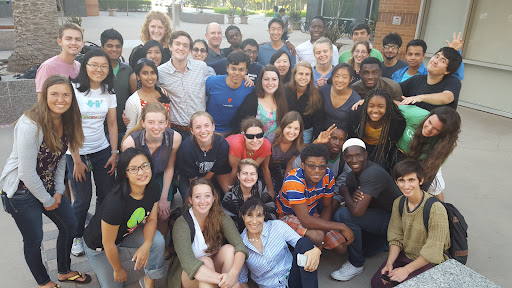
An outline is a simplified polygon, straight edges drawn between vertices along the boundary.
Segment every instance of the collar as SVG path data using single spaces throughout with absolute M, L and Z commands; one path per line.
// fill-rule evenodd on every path
M 168 134 L 164 129 L 162 143 L 161 145 L 170 146 L 170 140 Z M 144 128 L 141 132 L 140 143 L 141 147 L 147 146 L 146 144 L 145 135 L 146 131 Z
M 171 73 L 178 71 L 172 63 L 172 55 L 171 58 L 168 62 L 164 63 L 168 65 L 169 65 L 169 69 Z M 189 70 L 193 68 L 192 63 L 192 59 L 187 59 L 187 63 L 186 70 Z M 193 61 L 197 61 L 199 60 L 195 60 Z

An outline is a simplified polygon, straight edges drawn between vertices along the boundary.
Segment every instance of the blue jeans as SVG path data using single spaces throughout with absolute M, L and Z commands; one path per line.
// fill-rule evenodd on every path
M 303 131 L 303 135 L 304 143 L 307 144 L 311 144 L 313 140 L 313 127 L 306 129 Z
M 113 269 L 108 259 L 104 250 L 98 251 L 91 249 L 84 244 L 86 254 L 90 264 L 97 276 L 102 288 L 119 288 L 123 287 L 124 283 L 114 281 Z M 144 269 L 145 275 L 152 279 L 159 279 L 165 276 L 166 272 L 163 264 L 165 248 L 165 240 L 161 233 L 157 230 L 156 230 L 150 250 L 147 264 Z M 133 233 L 125 237 L 117 247 L 138 248 L 144 243 L 144 232 L 143 234 L 144 225 L 140 224 Z
M 365 262 L 365 258 L 363 248 L 363 233 L 366 232 L 371 234 L 380 238 L 386 238 L 389 220 L 391 215 L 390 213 L 380 209 L 368 208 L 361 217 L 354 217 L 346 207 L 341 207 L 336 212 L 333 218 L 333 220 L 344 224 L 353 231 L 354 236 L 354 240 L 352 244 L 348 245 L 347 249 L 348 251 L 348 259 L 351 264 L 356 267 L 362 267 Z M 379 241 L 379 245 L 378 249 L 372 248 L 374 254 L 376 250 L 385 251 L 387 248 L 387 241 Z
M 318 277 L 317 273 L 318 269 L 312 272 L 308 272 L 304 270 L 304 267 L 299 267 L 297 264 L 297 254 L 302 254 L 314 248 L 312 241 L 308 237 L 303 237 L 299 239 L 293 251 L 293 258 L 292 265 L 289 276 L 288 281 L 288 287 L 299 288 L 318 288 Z
M 71 264 L 70 253 L 74 235 L 77 228 L 75 215 L 67 198 L 63 194 L 60 205 L 55 210 L 47 211 L 39 201 L 27 190 L 18 190 L 12 198 L 5 199 L 6 210 L 14 219 L 18 228 L 22 234 L 24 245 L 24 252 L 25 260 L 30 270 L 38 285 L 44 285 L 51 281 L 51 280 L 42 261 L 41 252 L 41 245 L 43 238 L 43 229 L 42 214 L 44 214 L 55 223 L 59 231 L 58 235 L 56 249 L 58 274 L 66 274 L 71 272 L 70 266 Z
M 108 174 L 110 167 L 104 168 L 111 155 L 110 146 L 95 153 L 80 156 L 83 163 L 87 165 L 88 159 L 93 168 L 92 171 L 85 172 L 86 178 L 81 182 L 77 182 L 75 178 L 73 178 L 73 171 L 74 163 L 71 155 L 66 155 L 66 162 L 68 169 L 68 179 L 69 179 L 74 192 L 75 200 L 72 205 L 76 218 L 78 226 L 75 237 L 82 237 L 84 229 L 87 213 L 89 209 L 92 196 L 92 185 L 91 176 L 94 175 L 94 179 L 96 191 L 96 210 L 97 212 L 102 202 L 108 193 L 110 193 L 113 188 L 113 177 Z

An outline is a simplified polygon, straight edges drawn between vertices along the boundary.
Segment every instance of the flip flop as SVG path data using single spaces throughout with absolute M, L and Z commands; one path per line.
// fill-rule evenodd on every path
M 59 279 L 58 281 L 61 282 L 72 282 L 80 284 L 87 284 L 91 282 L 92 278 L 90 275 L 81 273 L 81 272 L 76 271 L 77 273 L 77 274 L 66 279 L 62 280 Z M 85 276 L 85 280 L 81 281 L 79 280 L 78 279 L 83 277 L 84 276 Z

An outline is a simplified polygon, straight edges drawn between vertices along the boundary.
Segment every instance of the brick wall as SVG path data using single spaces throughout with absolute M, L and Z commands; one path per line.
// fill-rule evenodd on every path
M 379 18 L 376 24 L 376 28 L 373 45 L 378 50 L 382 51 L 382 40 L 384 36 L 390 33 L 398 33 L 401 37 L 403 41 L 402 48 L 400 52 L 399 58 L 404 59 L 406 45 L 409 41 L 414 39 L 421 2 L 421 0 L 380 0 L 379 11 Z M 392 22 L 394 16 L 401 16 L 401 25 L 393 25 Z

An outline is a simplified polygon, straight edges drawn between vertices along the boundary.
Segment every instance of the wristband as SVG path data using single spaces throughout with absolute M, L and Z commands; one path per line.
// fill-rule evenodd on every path
M 119 154 L 119 150 L 113 150 L 112 149 L 111 154 Z

